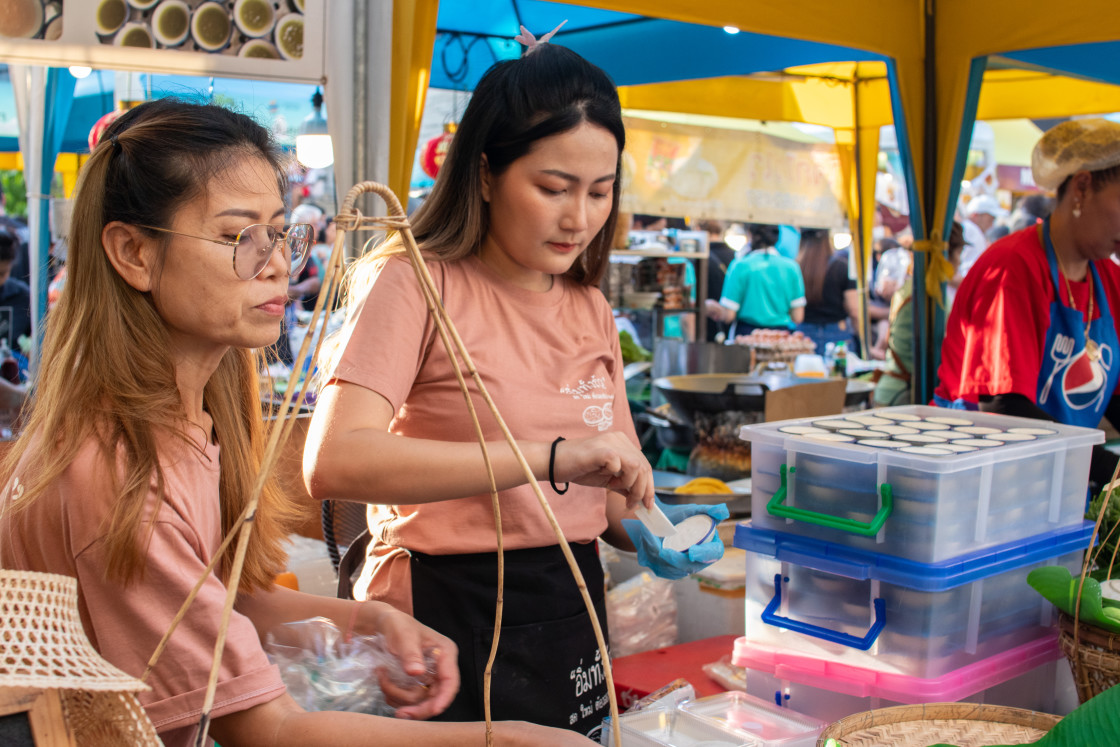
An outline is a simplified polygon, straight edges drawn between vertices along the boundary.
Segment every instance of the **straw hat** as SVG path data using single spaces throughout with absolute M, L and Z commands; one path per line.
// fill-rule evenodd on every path
M 0 569 L 0 641 L 3 647 L 0 659 L 0 688 L 24 688 L 60 691 L 67 722 L 80 745 L 161 745 L 160 739 L 134 693 L 151 689 L 147 685 L 106 662 L 91 645 L 80 623 L 76 579 L 61 575 Z

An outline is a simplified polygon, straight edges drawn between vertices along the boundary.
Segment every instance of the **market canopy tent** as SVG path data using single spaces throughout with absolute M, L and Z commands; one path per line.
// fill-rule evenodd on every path
M 438 5 L 429 83 L 435 87 L 469 90 L 494 62 L 519 56 L 523 47 L 513 39 L 523 25 L 538 37 L 564 23 L 556 39 L 605 70 L 622 89 L 623 106 L 632 109 L 665 109 L 654 101 L 634 102 L 626 98 L 627 85 L 687 81 L 683 83 L 664 83 L 685 98 L 696 79 L 744 75 L 800 65 L 837 62 L 833 75 L 861 78 L 886 91 L 886 56 L 836 40 L 824 43 L 791 36 L 777 36 L 744 29 L 731 34 L 719 26 L 658 18 L 658 2 L 623 12 L 535 0 L 487 0 L 483 4 L 446 0 Z M 832 86 L 818 84 L 819 77 L 806 76 L 805 88 L 813 90 L 820 111 L 840 109 L 851 119 L 837 128 L 836 139 L 846 209 L 861 236 L 870 237 L 869 208 L 873 202 L 879 124 L 892 122 L 889 97 L 883 111 L 862 125 L 857 121 L 863 107 L 849 93 Z M 401 154 L 414 150 L 419 121 L 399 123 L 410 128 L 406 136 L 394 138 L 394 142 L 407 142 L 390 172 L 390 184 L 400 191 L 407 185 L 412 161 Z M 414 91 L 403 108 L 415 112 L 424 91 Z M 698 112 L 698 108 L 679 107 L 675 110 Z M 748 116 L 755 119 L 770 119 L 757 113 Z M 729 115 L 714 108 L 706 113 Z M 718 90 L 710 102 L 718 106 Z M 813 121 L 784 116 L 790 121 Z M 402 92 L 394 87 L 394 98 Z
M 632 71 L 629 59 L 716 57 L 715 64 L 730 72 L 726 48 L 715 46 L 711 55 L 704 46 L 683 50 L 672 40 L 657 48 L 648 37 L 637 37 L 638 46 L 625 47 L 620 40 L 635 41 L 635 15 L 721 28 L 730 25 L 757 35 L 863 50 L 885 61 L 897 136 L 907 171 L 912 223 L 919 249 L 928 252 L 935 281 L 945 272 L 940 242 L 924 243 L 922 238 L 947 234 L 968 147 L 960 133 L 971 131 L 989 55 L 999 55 L 1018 64 L 1041 67 L 1048 72 L 1070 72 L 1108 82 L 1100 72 L 1101 62 L 1120 58 L 1113 2 L 1094 0 L 1063 6 L 1060 18 L 1055 18 L 1052 3 L 1039 0 L 989 0 L 981 4 L 964 0 L 866 0 L 857 5 L 818 0 L 743 3 L 739 0 L 714 0 L 701 4 L 691 0 L 573 0 L 570 6 L 558 5 L 555 16 L 528 19 L 529 0 L 490 0 L 512 8 L 512 18 L 541 24 L 531 31 L 541 34 L 587 7 L 622 13 L 616 24 L 585 33 L 596 38 L 600 55 L 612 55 L 622 71 Z M 922 282 L 915 285 L 917 350 L 916 391 L 919 401 L 927 399 L 932 389 L 930 346 L 929 306 Z M 423 89 L 393 86 L 394 109 L 418 113 Z M 444 4 L 482 19 L 500 12 L 494 8 L 485 13 L 473 1 L 445 0 Z M 564 43 L 586 54 L 624 84 L 637 82 L 615 72 L 613 66 L 566 37 Z M 394 142 L 414 145 L 419 116 L 408 122 L 394 121 L 394 126 L 404 128 Z M 826 60 L 774 60 L 758 70 Z M 430 27 L 430 42 L 413 39 L 413 49 L 434 48 L 436 25 Z M 391 172 L 394 185 L 407 185 L 405 168 Z M 927 260 L 919 253 L 914 264 L 919 277 L 925 275 Z M 434 19 L 435 0 L 417 0 Z M 621 29 L 619 37 L 607 37 L 611 31 Z M 428 72 L 413 79 L 427 81 Z M 1097 57 L 1081 58 L 1089 50 Z
M 446 0 L 439 5 L 430 86 L 470 91 L 493 62 L 519 57 L 522 46 L 513 40 L 521 25 L 539 37 L 563 23 L 556 40 L 608 71 L 617 85 L 705 78 L 721 75 L 737 75 L 817 62 L 883 59 L 880 55 L 857 49 L 846 43 L 827 44 L 742 31 L 733 35 L 716 26 L 685 23 L 653 17 L 656 1 L 640 15 L 536 0 Z
M 87 139 L 91 126 L 105 113 L 113 109 L 113 89 L 112 74 L 96 71 L 86 78 L 75 81 L 71 108 L 63 129 L 59 152 L 83 152 L 88 150 Z M 0 63 L 0 152 L 10 153 L 19 151 L 19 135 L 18 118 L 14 109 L 15 95 L 7 67 Z

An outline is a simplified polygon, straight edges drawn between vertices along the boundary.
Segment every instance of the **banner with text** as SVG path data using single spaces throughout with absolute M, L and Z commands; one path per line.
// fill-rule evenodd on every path
M 752 131 L 720 129 L 626 117 L 627 144 L 623 159 L 622 211 L 703 219 L 707 218 L 837 229 L 847 224 L 842 204 L 841 171 L 834 144 L 800 142 Z

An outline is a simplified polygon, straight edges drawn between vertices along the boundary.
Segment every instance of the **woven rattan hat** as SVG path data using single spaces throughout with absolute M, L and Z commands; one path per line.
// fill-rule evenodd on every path
M 106 662 L 91 645 L 80 622 L 76 579 L 61 575 L 0 569 L 0 687 L 60 690 L 67 722 L 80 745 L 161 745 L 151 722 L 133 694 L 150 689 L 147 685 Z

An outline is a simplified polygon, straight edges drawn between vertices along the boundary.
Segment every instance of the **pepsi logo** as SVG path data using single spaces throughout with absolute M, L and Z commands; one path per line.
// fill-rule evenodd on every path
M 1063 396 L 1070 407 L 1074 409 L 1084 409 L 1097 403 L 1102 396 L 1102 390 L 1107 380 L 1106 372 L 1099 361 L 1095 361 L 1082 349 L 1069 363 L 1061 377 L 1061 385 Z

